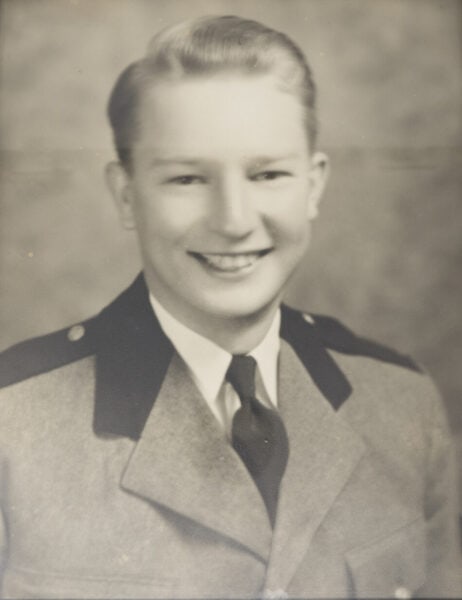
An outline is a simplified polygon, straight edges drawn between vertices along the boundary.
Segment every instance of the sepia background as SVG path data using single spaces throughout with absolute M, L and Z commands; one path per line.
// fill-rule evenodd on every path
M 2 0 L 0 18 L 0 217 L 0 347 L 65 326 L 95 313 L 134 278 L 140 267 L 134 237 L 120 228 L 102 174 L 105 163 L 113 157 L 110 134 L 104 113 L 108 96 L 119 71 L 143 54 L 149 38 L 159 29 L 181 19 L 208 13 L 231 13 L 254 18 L 289 33 L 307 53 L 319 87 L 320 147 L 332 157 L 332 174 L 310 249 L 288 292 L 288 303 L 311 311 L 336 315 L 357 331 L 413 355 L 433 374 L 445 398 L 454 432 L 462 439 L 462 282 L 460 278 L 462 257 L 462 3 L 456 0 L 152 0 Z

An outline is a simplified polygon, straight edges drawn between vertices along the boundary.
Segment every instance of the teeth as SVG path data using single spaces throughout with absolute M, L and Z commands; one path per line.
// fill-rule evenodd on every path
M 211 266 L 218 269 L 226 271 L 233 271 L 249 267 L 255 263 L 259 257 L 259 253 L 249 253 L 245 254 L 235 254 L 231 255 L 219 254 L 201 254 L 200 256 Z

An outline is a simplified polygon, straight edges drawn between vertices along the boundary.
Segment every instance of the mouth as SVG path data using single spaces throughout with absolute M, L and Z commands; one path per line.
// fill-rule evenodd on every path
M 231 273 L 249 270 L 263 257 L 267 255 L 271 251 L 271 247 L 263 250 L 241 253 L 210 253 L 190 252 L 188 253 L 208 267 L 216 271 L 224 273 Z

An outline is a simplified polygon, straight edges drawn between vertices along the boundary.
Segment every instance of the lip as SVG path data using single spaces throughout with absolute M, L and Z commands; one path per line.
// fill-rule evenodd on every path
M 253 270 L 262 258 L 271 252 L 274 248 L 265 248 L 261 249 L 236 252 L 208 252 L 188 251 L 188 254 L 194 258 L 209 272 L 216 274 L 227 276 L 233 276 L 247 273 Z

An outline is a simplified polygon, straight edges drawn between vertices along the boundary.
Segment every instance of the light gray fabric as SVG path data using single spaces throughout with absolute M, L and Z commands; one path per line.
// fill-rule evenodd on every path
M 95 435 L 92 428 L 94 393 L 94 359 L 90 357 L 0 390 L 0 443 L 1 505 L 5 520 L 0 546 L 6 548 L 2 592 L 4 598 L 253 598 L 281 591 L 296 598 L 394 597 L 396 590 L 406 590 L 416 596 L 441 598 L 461 596 L 451 443 L 442 407 L 430 381 L 420 374 L 371 359 L 332 354 L 354 388 L 351 396 L 336 413 L 315 386 L 290 346 L 282 341 L 279 369 L 279 405 L 289 436 L 291 448 L 288 466 L 282 483 L 276 527 L 272 533 L 264 504 L 253 482 L 193 384 L 181 359 L 175 354 L 139 442 L 123 437 Z

